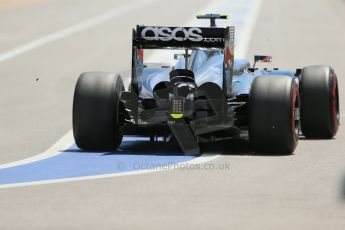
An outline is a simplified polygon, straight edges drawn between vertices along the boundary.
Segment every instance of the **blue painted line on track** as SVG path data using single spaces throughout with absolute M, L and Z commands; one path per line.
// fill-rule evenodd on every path
M 141 138 L 125 138 L 118 151 L 114 152 L 86 152 L 79 149 L 74 145 L 68 149 L 61 151 L 61 154 L 42 160 L 9 168 L 0 169 L 0 185 L 6 185 L 18 183 L 33 182 L 90 176 L 129 172 L 146 169 L 151 169 L 155 166 L 165 166 L 185 162 L 193 159 L 196 157 L 183 155 L 177 146 L 168 143 L 158 142 L 153 144 L 146 140 Z

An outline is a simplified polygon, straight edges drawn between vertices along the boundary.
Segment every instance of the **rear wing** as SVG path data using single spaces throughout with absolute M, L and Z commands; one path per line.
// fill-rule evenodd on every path
M 132 60 L 132 88 L 139 97 L 141 88 L 138 78 L 142 77 L 143 69 L 143 49 L 201 49 L 220 50 L 224 52 L 223 86 L 223 91 L 225 95 L 231 95 L 232 89 L 231 90 L 233 73 L 234 53 L 234 41 L 235 27 L 233 26 L 224 28 L 212 27 L 169 27 L 147 26 L 138 26 L 133 31 Z
M 191 48 L 189 49 L 208 48 L 224 49 L 225 35 L 227 28 L 193 27 L 168 27 L 146 26 L 137 26 L 136 33 L 134 38 L 135 44 L 138 48 L 147 49 L 172 48 L 177 49 L 181 48 L 182 49 Z

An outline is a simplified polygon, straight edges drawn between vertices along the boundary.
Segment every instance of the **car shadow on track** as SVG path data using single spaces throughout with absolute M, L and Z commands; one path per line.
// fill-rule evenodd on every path
M 169 156 L 184 156 L 184 153 L 180 149 L 177 143 L 167 142 L 160 141 L 154 142 L 139 140 L 132 140 L 128 141 L 124 141 L 116 151 L 90 151 L 79 149 L 75 144 L 68 149 L 60 151 L 66 153 L 75 153 L 96 154 L 100 154 L 104 156 L 115 155 L 146 155 Z
M 180 149 L 177 143 L 173 142 L 168 142 L 158 141 L 154 142 L 146 141 L 132 141 L 130 142 L 126 142 L 121 145 L 118 149 L 117 151 L 113 152 L 105 153 L 104 155 L 122 154 L 135 155 L 148 155 L 169 156 L 184 156 L 183 152 Z
M 250 145 L 248 139 L 229 139 L 227 140 L 219 141 L 202 145 L 202 148 L 205 153 L 211 153 L 223 155 L 245 156 L 253 156 L 272 157 L 276 157 L 289 156 L 292 154 L 284 154 L 278 153 L 274 154 L 262 153 L 257 153 L 253 151 L 250 147 Z
M 184 156 L 184 154 L 179 147 L 178 143 L 173 141 L 169 142 L 157 141 L 156 142 L 144 141 L 141 140 L 137 141 L 131 140 L 133 141 L 126 141 L 119 147 L 117 151 L 107 152 L 102 152 L 102 155 L 106 156 L 113 155 L 145 155 L 168 156 Z M 201 154 L 214 155 L 227 155 L 250 156 L 261 156 L 272 157 L 291 156 L 288 154 L 276 154 L 254 153 L 251 149 L 247 139 L 229 139 L 228 140 L 216 141 L 218 142 L 205 143 L 200 145 L 202 151 Z M 63 151 L 66 152 L 74 152 L 97 153 L 81 150 L 75 147 Z

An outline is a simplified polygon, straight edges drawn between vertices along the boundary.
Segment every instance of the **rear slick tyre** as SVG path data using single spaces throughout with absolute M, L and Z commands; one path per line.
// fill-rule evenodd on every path
M 300 84 L 301 110 L 301 127 L 303 135 L 307 138 L 322 138 L 326 139 L 334 137 L 338 130 L 340 121 L 339 102 L 339 97 L 337 77 L 333 69 L 328 66 L 309 66 L 303 68 L 301 75 Z
M 256 153 L 277 154 L 292 154 L 297 145 L 299 137 L 299 99 L 298 86 L 296 82 L 293 78 L 282 76 L 270 76 L 268 77 L 258 77 L 253 81 L 250 94 L 249 109 L 249 138 L 251 146 Z
M 122 122 L 121 115 L 120 95 L 124 88 L 123 82 L 120 76 L 112 73 L 94 72 L 88 72 L 80 75 L 75 88 L 73 107 L 73 130 L 75 142 L 80 149 L 91 151 L 111 151 L 116 150 L 121 143 L 122 139 L 122 135 L 119 130 L 119 128 Z

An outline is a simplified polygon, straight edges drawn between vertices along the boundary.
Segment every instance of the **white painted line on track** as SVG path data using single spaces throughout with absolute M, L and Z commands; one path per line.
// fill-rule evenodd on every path
M 134 8 L 155 1 L 153 0 L 146 0 L 136 4 L 131 4 L 111 10 L 103 14 L 58 32 L 46 36 L 24 45 L 4 54 L 0 55 L 0 62 L 12 58 L 29 51 L 49 43 L 81 31 L 103 23 L 114 17 L 118 16 Z M 252 32 L 261 6 L 262 0 L 246 0 L 247 4 L 252 4 L 249 8 L 251 12 L 247 12 L 244 25 L 242 26 L 239 41 L 236 48 L 236 57 L 244 57 L 246 56 Z M 81 177 L 51 180 L 12 184 L 0 186 L 0 188 L 6 188 L 26 186 L 46 184 L 74 181 L 96 179 L 114 177 L 143 174 L 174 169 L 176 167 L 161 169 L 159 168 L 155 169 L 141 170 L 129 172 L 100 175 Z M 49 158 L 60 154 L 62 150 L 69 148 L 74 142 L 72 131 L 69 132 L 44 153 L 22 160 L 6 164 L 0 165 L 0 169 L 22 165 Z M 203 13 L 215 12 L 226 13 L 231 13 L 236 10 L 236 2 L 238 5 L 238 1 L 234 0 L 222 0 L 213 2 L 203 9 Z M 211 161 L 217 159 L 221 155 L 209 155 L 205 154 L 195 159 L 177 164 L 180 165 L 187 164 L 199 164 Z M 187 25 L 196 25 L 196 21 L 194 17 L 188 21 Z M 152 54 L 156 57 L 159 57 L 159 52 Z M 237 11 L 242 11 L 238 7 Z
M 184 162 L 179 163 L 172 166 L 168 166 L 165 168 L 157 168 L 140 170 L 128 172 L 108 174 L 89 176 L 70 178 L 58 179 L 48 180 L 29 182 L 9 184 L 4 185 L 0 185 L 0 189 L 5 188 L 9 188 L 29 186 L 38 185 L 52 184 L 65 182 L 69 182 L 85 180 L 99 179 L 116 177 L 125 176 L 137 175 L 142 174 L 146 174 L 150 173 L 157 172 L 172 170 L 179 168 L 180 165 L 182 169 L 184 165 L 195 165 L 205 163 L 216 159 L 220 156 L 218 155 L 209 155 L 205 154 L 192 160 Z
M 13 167 L 30 163 L 46 159 L 60 154 L 63 150 L 67 149 L 71 146 L 73 145 L 74 141 L 73 133 L 71 129 L 69 132 L 57 141 L 54 145 L 44 152 L 38 155 L 33 156 L 25 159 L 13 162 L 0 165 L 0 169 L 3 169 Z
M 240 41 L 237 45 L 236 54 L 235 52 L 236 57 L 241 58 L 245 58 L 247 55 L 250 41 L 251 41 L 253 31 L 257 21 L 261 7 L 262 3 L 262 0 L 256 0 L 252 2 L 254 3 L 253 4 L 248 15 L 250 15 L 247 19 L 246 25 L 244 27 L 242 31 L 241 36 L 237 39 L 240 39 Z
M 77 33 L 91 28 L 104 23 L 110 20 L 115 17 L 117 17 L 126 13 L 131 10 L 141 7 L 145 5 L 153 2 L 157 2 L 159 0 L 140 0 L 142 1 L 137 1 L 121 6 L 112 9 L 106 12 L 66 28 L 56 32 L 51 33 L 45 36 L 31 41 L 18 47 L 1 54 L 0 55 L 0 62 L 2 62 L 16 57 L 20 55 L 35 49 L 56 41 Z

